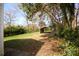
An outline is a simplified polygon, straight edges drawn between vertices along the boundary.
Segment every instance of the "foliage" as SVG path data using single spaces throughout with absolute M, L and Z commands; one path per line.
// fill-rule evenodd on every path
M 72 3 L 68 4 L 70 3 L 62 4 L 64 3 L 60 4 L 60 7 L 62 11 L 63 17 L 62 16 L 63 20 L 64 24 L 63 22 L 64 26 L 66 26 L 72 28 L 73 27 L 72 23 L 74 19 L 75 9 L 75 4 L 74 3 L 70 4 Z
M 56 31 L 55 35 L 61 38 L 63 37 L 63 29 L 65 28 L 61 27 L 59 28 L 57 28 Z
M 36 32 L 40 30 L 34 25 L 29 25 L 29 30 L 28 27 L 18 26 L 10 26 L 12 27 L 9 26 L 4 29 L 4 37 L 9 36 L 21 34 L 27 33 Z
M 67 56 L 75 56 L 79 55 L 77 50 L 78 48 L 74 46 L 71 45 L 65 48 L 65 50 L 64 55 Z
M 69 24 L 70 26 L 70 21 L 72 24 L 71 20 L 72 22 L 73 18 L 72 16 L 74 16 L 74 10 L 75 8 L 74 3 L 70 3 L 62 4 L 64 3 L 58 4 L 55 3 L 51 4 L 53 3 L 49 4 L 50 3 L 46 4 L 37 3 L 35 4 L 33 3 L 25 4 L 26 3 L 22 4 L 22 8 L 21 9 L 25 12 L 27 13 L 27 18 L 32 18 L 37 12 L 41 12 L 39 16 L 40 17 L 44 15 L 46 12 L 47 16 L 48 14 L 51 20 L 52 21 L 56 23 L 60 24 L 60 22 L 61 18 L 65 19 L 64 20 L 63 22 L 65 22 Z M 67 15 L 68 14 L 70 15 Z M 57 19 L 57 17 L 58 17 L 58 18 Z M 62 17 L 61 17 L 61 16 L 62 16 Z
M 69 41 L 65 41 L 64 45 L 63 43 L 62 46 L 64 48 L 64 52 L 63 55 L 66 56 L 79 56 L 79 50 L 78 52 L 79 48 Z
M 61 38 L 64 38 L 71 41 L 75 41 L 77 39 L 78 35 L 78 34 L 77 30 L 73 30 L 70 28 L 65 28 L 61 27 L 60 29 L 59 27 L 56 33 L 57 36 Z
M 64 38 L 69 40 L 72 41 L 76 39 L 77 37 L 77 32 L 73 30 L 70 28 L 65 28 L 63 31 Z
M 57 6 L 58 6 L 59 4 L 41 4 L 41 3 L 36 3 L 35 5 L 34 3 L 24 4 L 23 2 L 22 7 L 21 9 L 26 13 L 27 13 L 27 18 L 33 18 L 35 16 L 36 13 L 40 12 L 40 14 L 38 15 L 41 20 L 41 18 L 45 13 L 50 17 L 51 20 L 54 20 L 55 22 L 57 22 L 57 18 L 56 18 L 56 15 L 58 15 L 57 13 L 59 12 L 55 13 L 56 8 L 58 8 Z M 58 9 L 57 10 L 60 12 Z M 53 9 L 54 11 L 52 12 Z M 54 6 L 56 6 L 56 8 Z M 55 9 L 55 10 L 54 9 Z
M 77 56 L 78 55 L 79 57 L 79 43 L 78 45 L 79 41 L 79 30 L 78 32 L 79 29 L 78 28 L 73 30 L 69 27 L 70 28 L 60 28 L 62 29 L 59 28 L 57 35 L 60 35 L 58 37 L 66 39 L 64 40 L 66 41 L 62 44 L 61 48 L 65 49 L 64 50 L 64 51 L 63 55 L 66 56 Z
M 12 26 L 10 27 L 6 27 L 4 30 L 4 35 L 5 37 L 8 36 L 16 35 L 26 33 L 26 29 L 24 27 L 20 26 Z

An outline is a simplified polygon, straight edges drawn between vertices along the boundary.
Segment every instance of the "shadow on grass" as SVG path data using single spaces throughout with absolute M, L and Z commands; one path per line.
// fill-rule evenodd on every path
M 36 53 L 40 50 L 41 46 L 45 43 L 44 42 L 38 41 L 34 39 L 28 38 L 30 39 L 15 39 L 9 40 L 4 42 L 4 55 L 7 56 L 13 56 L 26 55 L 33 56 L 37 54 Z M 24 51 L 25 54 L 23 54 Z M 19 52 L 18 53 L 18 51 L 19 51 Z M 27 53 L 28 54 L 26 54 L 26 53 Z

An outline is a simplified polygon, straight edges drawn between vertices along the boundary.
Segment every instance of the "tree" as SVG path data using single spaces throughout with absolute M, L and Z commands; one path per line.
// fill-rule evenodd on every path
M 8 12 L 4 12 L 4 20 L 5 24 L 9 26 L 10 28 L 11 26 L 13 21 L 16 21 L 14 20 L 16 17 L 14 11 L 6 11 Z
M 39 4 L 34 4 L 34 3 L 31 3 L 31 4 L 22 4 L 22 10 L 27 13 L 27 18 L 31 18 L 32 19 L 36 13 L 40 12 L 40 15 L 38 15 L 41 18 L 43 16 L 43 14 L 47 13 L 51 19 L 55 21 L 51 21 L 56 23 L 59 23 L 59 22 L 57 22 L 58 19 L 56 17 L 57 14 L 56 13 L 53 13 L 51 10 L 56 8 L 51 6 L 59 6 L 55 4 L 41 4 L 40 2 Z M 52 8 L 51 7 L 52 7 Z M 54 11 L 55 12 L 55 11 Z M 52 13 L 51 13 L 52 12 Z M 56 14 L 56 15 L 55 15 Z
M 5 27 L 8 27 L 10 31 L 10 35 L 12 35 L 12 27 L 14 23 L 12 22 L 14 22 L 16 18 L 15 13 L 12 9 L 11 11 L 8 11 L 4 12 L 4 20 L 5 24 L 4 22 Z
M 74 16 L 75 12 L 75 9 L 74 11 L 75 7 L 75 4 L 73 3 L 65 3 L 67 4 L 61 3 L 57 4 L 55 3 L 51 4 L 47 3 L 41 4 L 42 3 L 35 4 L 33 3 L 29 4 L 31 3 L 27 4 L 22 4 L 22 10 L 27 13 L 28 16 L 27 17 L 32 19 L 36 13 L 40 12 L 40 15 L 38 15 L 40 18 L 46 13 L 50 18 L 52 22 L 52 25 L 56 25 L 54 27 L 58 29 L 64 27 L 62 28 L 66 27 L 64 28 L 68 27 L 73 29 L 73 25 L 72 24 L 75 18 L 75 14 Z
M 27 14 L 26 18 L 27 16 L 27 21 L 31 21 L 33 25 L 33 23 L 34 23 L 36 19 L 34 19 L 34 18 L 36 14 L 40 17 L 41 17 L 42 13 L 41 15 L 41 12 L 39 16 L 37 13 L 40 12 L 41 8 L 42 4 L 35 4 L 31 3 L 29 4 L 22 4 L 22 8 L 21 9 Z M 40 19 L 41 19 L 42 18 L 40 18 Z
M 67 4 L 62 3 L 61 5 L 60 3 L 60 8 L 61 8 L 63 15 L 64 20 L 63 18 L 63 20 L 65 25 L 71 28 L 73 27 L 72 24 L 73 21 L 75 17 L 75 4 L 73 3 L 65 3 Z
M 76 13 L 75 18 L 76 16 L 76 26 L 77 28 L 77 23 L 79 12 L 79 4 L 77 4 L 77 8 L 75 9 Z

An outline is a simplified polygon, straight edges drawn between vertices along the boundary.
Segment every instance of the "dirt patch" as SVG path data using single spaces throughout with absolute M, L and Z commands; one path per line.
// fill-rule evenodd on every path
M 54 55 L 58 55 L 63 52 L 62 49 L 59 48 L 60 42 L 57 40 L 52 40 L 48 41 L 44 41 L 46 42 L 44 44 L 36 55 L 39 56 L 49 56 Z

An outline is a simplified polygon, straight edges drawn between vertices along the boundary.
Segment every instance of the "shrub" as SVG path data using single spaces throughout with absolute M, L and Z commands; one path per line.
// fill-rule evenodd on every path
M 77 38 L 77 32 L 73 30 L 70 28 L 65 28 L 63 31 L 64 38 L 68 40 L 73 41 Z
M 77 29 L 72 30 L 72 28 L 68 27 L 67 28 L 61 27 L 57 29 L 56 32 L 56 36 L 60 38 L 65 38 L 66 41 L 69 41 L 67 42 L 65 42 L 63 46 L 63 44 L 60 46 L 63 50 L 64 48 L 64 52 L 63 55 L 66 56 L 79 56 L 79 27 L 75 28 Z
M 64 32 L 63 33 L 64 28 L 62 27 L 61 27 L 56 30 L 56 34 L 55 35 L 61 38 L 63 38 Z
M 79 56 L 79 50 L 78 52 L 79 48 L 74 45 L 73 43 L 69 42 L 70 43 L 66 42 L 64 46 L 64 51 L 63 55 L 66 56 Z
M 28 27 L 18 26 L 13 26 L 9 27 L 9 26 L 5 28 L 4 29 L 4 37 L 15 35 L 27 33 L 36 32 L 40 30 L 38 28 L 34 26 L 34 30 L 32 26 L 29 26 L 29 29 Z
M 77 39 L 78 35 L 78 34 L 76 30 L 72 30 L 71 28 L 64 28 L 62 27 L 58 29 L 56 33 L 57 36 L 61 38 L 64 38 L 68 40 L 73 41 Z
M 76 47 L 69 45 L 71 46 L 66 47 L 64 50 L 64 55 L 67 56 L 75 56 L 79 55 Z
M 23 27 L 21 26 L 13 26 L 9 27 L 6 27 L 4 30 L 4 37 L 9 36 L 20 34 L 26 33 L 27 30 Z

